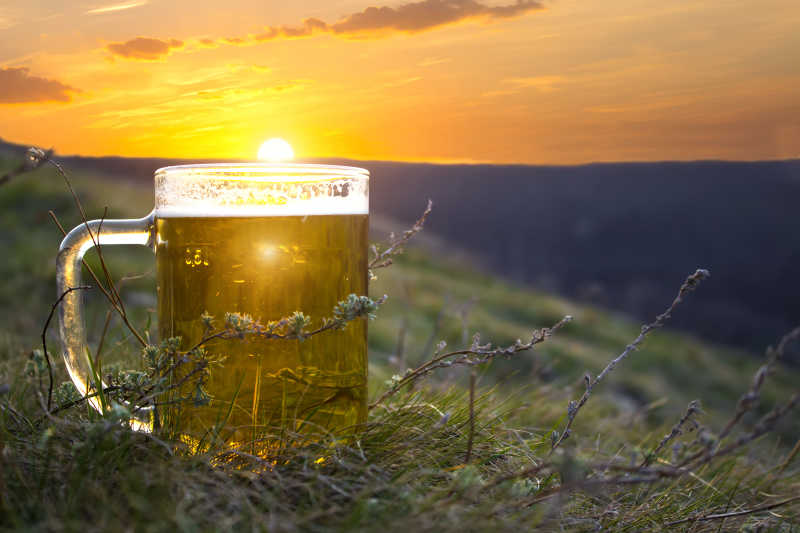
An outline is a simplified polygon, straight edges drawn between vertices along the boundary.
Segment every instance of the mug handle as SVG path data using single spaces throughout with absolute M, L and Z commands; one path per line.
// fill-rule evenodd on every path
M 57 297 L 64 297 L 58 310 L 59 320 L 59 331 L 65 363 L 70 377 L 81 396 L 86 396 L 89 392 L 89 385 L 92 375 L 83 317 L 83 300 L 81 291 L 71 290 L 81 285 L 81 275 L 82 261 L 86 251 L 98 245 L 102 246 L 122 244 L 147 246 L 154 250 L 155 242 L 155 211 L 143 218 L 122 220 L 95 220 L 83 223 L 70 231 L 61 242 L 56 263 Z M 144 429 L 150 426 L 151 408 L 138 409 L 131 421 L 135 428 Z M 101 403 L 96 396 L 88 399 L 93 408 L 102 413 Z M 101 384 L 91 383 L 95 387 L 105 387 L 101 380 Z

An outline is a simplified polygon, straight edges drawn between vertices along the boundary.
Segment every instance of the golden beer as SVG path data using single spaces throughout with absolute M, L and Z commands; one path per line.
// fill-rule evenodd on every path
M 278 445 L 292 444 L 295 433 L 316 440 L 322 435 L 346 436 L 366 418 L 366 319 L 356 318 L 343 329 L 329 329 L 304 339 L 267 339 L 253 335 L 242 338 L 215 338 L 203 346 L 216 364 L 195 376 L 187 353 L 209 334 L 203 314 L 214 316 L 213 329 L 224 329 L 226 313 L 246 314 L 265 324 L 301 312 L 313 319 L 308 331 L 318 328 L 349 295 L 367 295 L 368 171 L 352 167 L 297 164 L 229 163 L 164 167 L 155 172 L 155 208 L 142 219 L 90 221 L 73 229 L 62 242 L 57 260 L 57 288 L 63 302 L 58 311 L 64 361 L 74 385 L 96 410 L 103 412 L 109 407 L 91 392 L 101 386 L 86 343 L 82 299 L 72 288 L 81 286 L 81 262 L 86 251 L 95 245 L 146 245 L 156 253 L 159 329 L 161 340 L 180 337 L 180 346 L 166 367 L 157 366 L 149 404 L 130 406 L 132 426 L 143 431 L 164 430 L 201 449 L 210 440 L 241 446 L 252 443 L 252 453 L 266 452 Z
M 322 317 L 330 317 L 334 306 L 350 294 L 367 294 L 367 214 L 243 217 L 157 217 L 156 224 L 158 243 L 156 248 L 159 327 L 161 338 L 181 337 L 181 350 L 188 350 L 208 333 L 199 317 L 205 312 L 215 317 L 220 328 L 227 312 L 248 314 L 264 323 L 301 311 L 313 319 L 312 328 L 321 324 Z M 222 367 L 212 369 L 205 389 L 212 398 L 206 406 L 183 402 L 164 406 L 159 414 L 165 423 L 196 440 L 223 418 L 234 442 L 248 442 L 280 428 L 318 433 L 343 431 L 365 421 L 367 379 L 366 320 L 354 320 L 343 330 L 329 330 L 301 341 L 254 338 L 212 340 L 205 346 L 208 351 L 225 356 Z

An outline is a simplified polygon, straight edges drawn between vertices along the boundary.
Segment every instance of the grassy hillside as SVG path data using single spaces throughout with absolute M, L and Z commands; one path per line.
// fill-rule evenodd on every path
M 437 372 L 373 411 L 359 449 L 343 446 L 323 468 L 309 466 L 321 452 L 313 446 L 296 452 L 281 466 L 213 469 L 214 457 L 180 458 L 165 452 L 163 443 L 132 433 L 75 408 L 50 421 L 28 424 L 41 417 L 33 382 L 23 374 L 31 350 L 38 347 L 42 326 L 55 296 L 54 258 L 61 235 L 46 213 L 51 208 L 68 230 L 80 221 L 61 177 L 50 167 L 17 177 L 0 189 L 0 244 L 5 253 L 0 270 L 0 387 L 9 386 L 0 398 L 0 493 L 0 527 L 101 531 L 123 518 L 132 530 L 259 528 L 274 530 L 372 529 L 475 530 L 536 525 L 573 529 L 654 529 L 688 516 L 730 511 L 775 502 L 797 489 L 800 478 L 790 450 L 800 434 L 796 414 L 782 417 L 773 435 L 717 464 L 703 465 L 691 475 L 643 486 L 613 484 L 602 494 L 588 487 L 553 498 L 559 489 L 579 480 L 598 479 L 594 464 L 629 457 L 635 462 L 654 447 L 695 398 L 703 401 L 702 423 L 710 436 L 721 430 L 761 362 L 753 354 L 722 347 L 673 331 L 659 330 L 600 384 L 572 427 L 573 435 L 551 456 L 552 429 L 563 426 L 569 401 L 582 395 L 584 372 L 595 376 L 639 334 L 640 325 L 624 315 L 576 303 L 479 273 L 462 257 L 454 259 L 430 246 L 412 248 L 389 268 L 380 270 L 370 288 L 372 296 L 390 295 L 369 330 L 371 397 L 386 389 L 385 381 L 430 358 L 440 339 L 455 349 L 469 344 L 473 334 L 505 346 L 571 314 L 573 321 L 535 349 L 477 367 L 474 425 L 469 423 L 469 369 L 454 367 Z M 100 217 L 107 206 L 109 218 L 141 217 L 152 206 L 152 189 L 83 171 L 72 179 L 90 217 Z M 154 314 L 153 258 L 149 250 L 117 248 L 105 252 L 114 276 L 146 275 L 123 283 L 122 294 L 137 324 L 143 327 Z M 742 435 L 758 429 L 757 419 L 792 394 L 800 377 L 795 370 L 780 367 L 761 390 L 762 402 L 743 418 Z M 137 353 L 115 318 L 107 342 L 107 358 L 132 365 Z M 782 522 L 766 512 L 730 519 L 728 524 L 794 524 L 800 505 L 788 504 L 780 509 Z M 107 313 L 98 295 L 89 295 L 90 344 L 96 344 Z M 686 449 L 703 444 L 703 430 L 685 434 Z M 681 305 L 688 307 L 704 297 L 702 286 Z M 519 472 L 557 460 L 551 471 Z M 16 163 L 8 155 L 0 164 L 0 174 Z M 692 523 L 694 529 L 721 526 L 712 521 Z M 57 382 L 66 379 L 61 362 L 56 360 Z M 686 265 L 686 274 L 703 265 Z M 676 291 L 683 279 L 673 279 Z

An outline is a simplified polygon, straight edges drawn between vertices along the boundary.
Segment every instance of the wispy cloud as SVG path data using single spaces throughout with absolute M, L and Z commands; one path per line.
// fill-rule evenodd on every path
M 537 76 L 512 78 L 504 81 L 519 88 L 533 88 L 543 92 L 552 92 L 558 90 L 558 85 L 564 81 L 564 77 L 550 75 L 552 76 Z
M 271 96 L 304 90 L 313 81 L 306 79 L 298 79 L 296 80 L 290 80 L 283 83 L 267 87 L 242 86 L 236 85 L 187 92 L 180 95 L 181 99 L 212 100 L 223 100 L 227 102 L 246 100 L 259 97 L 267 96 Z
M 360 12 L 352 14 L 329 27 L 334 34 L 352 35 L 367 34 L 378 34 L 386 32 L 398 32 L 415 33 L 454 23 L 477 18 L 488 20 L 514 18 L 534 10 L 542 9 L 542 4 L 536 0 L 518 0 L 512 4 L 497 6 L 488 6 L 473 0 L 423 0 L 419 2 L 404 4 L 394 7 L 370 7 Z
M 507 96 L 519 93 L 521 90 L 531 88 L 543 93 L 547 93 L 554 92 L 560 89 L 560 85 L 567 79 L 562 76 L 548 75 L 542 76 L 518 77 L 502 80 L 503 88 L 485 92 L 481 96 L 488 97 L 494 97 Z
M 418 63 L 418 66 L 423 67 L 428 67 L 437 65 L 451 61 L 451 58 L 447 57 L 430 57 L 432 58 L 427 58 L 422 61 Z
M 86 11 L 86 14 L 94 15 L 98 14 L 102 14 L 114 12 L 121 11 L 142 6 L 147 4 L 149 2 L 146 0 L 140 0 L 138 1 L 115 4 L 104 6 L 97 7 Z
M 270 26 L 253 35 L 228 37 L 215 40 L 206 38 L 199 41 L 200 45 L 208 47 L 221 44 L 238 45 L 249 45 L 273 40 L 306 38 L 322 34 L 327 34 L 350 39 L 365 39 L 380 38 L 397 33 L 413 34 L 436 29 L 445 26 L 470 21 L 483 21 L 488 22 L 519 17 L 530 12 L 543 9 L 543 4 L 538 0 L 518 0 L 508 5 L 490 6 L 474 0 L 423 0 L 391 7 L 387 6 L 371 7 L 345 16 L 336 22 L 329 23 L 317 18 L 307 18 L 298 26 Z
M 265 74 L 272 72 L 272 68 L 268 66 L 264 65 L 254 64 L 228 64 L 227 67 L 229 71 L 234 72 L 239 72 L 248 71 Z
M 70 102 L 72 94 L 80 91 L 59 81 L 30 75 L 28 68 L 20 67 L 1 67 L 0 72 L 0 104 L 33 103 L 56 101 L 54 102 Z
M 169 54 L 171 50 L 181 48 L 184 42 L 176 39 L 163 40 L 152 38 L 138 37 L 122 43 L 109 43 L 106 48 L 114 55 L 130 59 L 147 60 L 151 61 L 159 59 Z
M 383 86 L 389 88 L 393 87 L 397 87 L 407 85 L 423 79 L 423 78 L 419 76 L 414 76 L 416 77 L 411 77 L 399 79 L 384 83 Z

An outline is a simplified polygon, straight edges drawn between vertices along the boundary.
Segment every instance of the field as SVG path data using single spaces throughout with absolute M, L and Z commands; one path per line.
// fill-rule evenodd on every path
M 407 372 L 430 359 L 443 339 L 452 350 L 470 346 L 473 333 L 480 332 L 482 341 L 505 347 L 571 315 L 572 321 L 532 348 L 474 366 L 456 364 L 436 370 L 395 393 L 371 410 L 369 422 L 354 444 L 318 442 L 290 449 L 270 462 L 217 448 L 188 458 L 168 442 L 125 429 L 110 415 L 102 419 L 81 405 L 48 416 L 40 404 L 47 377 L 28 360 L 41 343 L 42 329 L 55 298 L 54 260 L 61 234 L 47 213 L 52 209 L 67 230 L 82 220 L 61 176 L 48 164 L 41 169 L 17 176 L 0 188 L 0 277 L 0 528 L 11 530 L 151 531 L 260 530 L 375 530 L 474 531 L 539 527 L 545 530 L 661 530 L 671 525 L 681 530 L 798 530 L 800 519 L 800 461 L 796 460 L 800 430 L 796 411 L 780 410 L 797 391 L 798 369 L 772 364 L 763 385 L 752 379 L 766 359 L 756 353 L 715 345 L 669 329 L 654 331 L 593 389 L 585 407 L 567 405 L 584 394 L 586 372 L 591 381 L 640 334 L 641 325 L 623 314 L 575 303 L 482 273 L 463 255 L 450 255 L 434 241 L 409 248 L 369 286 L 372 298 L 389 295 L 369 330 L 371 399 L 377 399 Z M 143 216 L 152 206 L 152 189 L 135 182 L 119 181 L 101 173 L 83 170 L 70 178 L 90 218 L 122 218 Z M 120 289 L 133 322 L 155 336 L 153 258 L 149 250 L 116 248 L 104 254 Z M 139 356 L 134 343 L 96 291 L 88 291 L 90 346 L 96 346 L 110 315 L 104 358 L 131 366 Z M 674 311 L 676 315 L 704 296 L 702 282 Z M 0 175 L 18 164 L 10 153 L 0 163 Z M 664 446 L 658 444 L 683 416 L 686 420 Z M 55 385 L 67 378 L 57 354 Z M 58 342 L 51 326 L 47 340 L 53 353 Z M 377 242 L 391 222 L 372 229 Z M 572 423 L 569 438 L 559 439 L 567 422 Z M 685 265 L 687 275 L 706 265 Z M 699 399 L 702 410 L 686 407 Z M 684 279 L 674 279 L 675 295 Z M 94 254 L 88 262 L 100 269 Z

